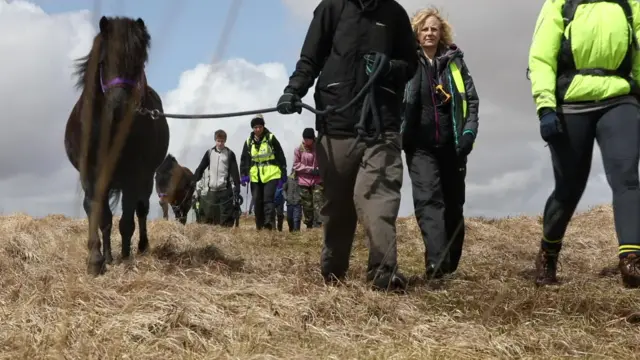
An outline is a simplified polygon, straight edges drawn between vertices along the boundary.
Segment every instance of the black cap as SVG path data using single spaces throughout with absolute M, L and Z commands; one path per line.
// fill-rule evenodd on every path
M 254 126 L 259 125 L 264 126 L 265 124 L 264 118 L 262 114 L 257 114 L 251 121 L 251 128 L 256 127 Z
M 315 132 L 313 128 L 305 128 L 303 131 L 302 135 L 303 139 L 310 139 L 315 140 Z

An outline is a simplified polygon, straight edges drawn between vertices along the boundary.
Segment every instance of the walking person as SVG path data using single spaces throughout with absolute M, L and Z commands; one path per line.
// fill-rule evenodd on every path
M 301 201 L 304 217 L 304 222 L 307 228 L 319 227 L 321 225 L 320 214 L 321 208 L 324 203 L 323 187 L 321 179 L 316 155 L 315 132 L 313 128 L 305 128 L 302 134 L 303 140 L 301 144 L 294 149 L 294 155 L 293 168 L 296 174 L 300 190 Z
M 284 215 L 284 203 L 285 203 L 284 199 L 283 188 L 284 184 L 278 182 L 278 184 L 274 198 L 275 210 L 276 222 L 276 226 L 278 231 L 283 231 Z
M 227 135 L 225 131 L 220 129 L 213 134 L 216 142 L 215 146 L 207 150 L 203 156 L 199 165 L 194 173 L 194 182 L 200 181 L 203 177 L 204 172 L 208 169 L 209 177 L 208 185 L 206 195 L 200 199 L 200 207 L 204 210 L 205 223 L 227 227 L 231 227 L 235 224 L 234 207 L 234 197 L 238 196 L 240 192 L 240 179 L 237 160 L 234 152 L 226 146 Z
M 209 175 L 209 168 L 207 167 L 203 172 L 202 178 L 196 183 L 196 190 L 194 193 L 194 200 L 192 205 L 195 215 L 197 223 L 205 223 L 205 218 L 204 207 L 202 206 L 202 202 L 208 191 Z
M 274 200 L 277 187 L 286 182 L 286 158 L 278 140 L 265 126 L 264 116 L 258 114 L 251 121 L 252 132 L 244 144 L 242 152 L 240 165 L 241 183 L 245 185 L 250 183 L 252 197 L 255 202 L 254 206 L 256 230 L 264 229 L 273 230 L 275 217 L 275 205 Z
M 407 85 L 404 106 L 403 148 L 405 152 L 408 170 L 411 181 L 415 214 L 425 246 L 425 278 L 439 278 L 456 271 L 461 257 L 465 234 L 463 208 L 465 201 L 465 181 L 467 165 L 467 157 L 471 151 L 478 132 L 478 115 L 479 101 L 473 80 L 465 63 L 462 50 L 454 44 L 451 26 L 435 8 L 426 8 L 417 12 L 412 19 L 412 27 L 418 43 L 419 69 Z
M 640 5 L 636 0 L 604 2 L 569 0 L 563 1 L 545 0 L 538 17 L 529 54 L 529 65 L 532 93 L 540 123 L 540 135 L 549 146 L 554 174 L 555 186 L 544 207 L 542 238 L 535 264 L 537 273 L 535 282 L 538 286 L 557 283 L 557 263 L 566 229 L 586 187 L 590 171 L 594 142 L 598 142 L 613 199 L 613 214 L 618 244 L 619 268 L 623 285 L 627 287 L 640 287 L 640 187 L 638 169 L 640 154 L 640 114 L 638 101 L 640 74 L 640 63 L 635 60 L 638 56 L 637 30 L 640 26 Z
M 317 77 L 314 99 L 317 108 L 324 109 L 329 106 L 339 107 L 345 105 L 364 87 L 372 73 L 370 60 L 382 53 L 392 60 L 382 65 L 375 89 L 377 113 L 381 122 L 381 138 L 371 143 L 359 142 L 356 128 L 362 111 L 361 107 L 352 107 L 342 112 L 316 117 L 316 129 L 321 140 L 317 143 L 316 154 L 324 189 L 325 204 L 322 209 L 324 237 L 321 258 L 321 272 L 326 282 L 344 279 L 347 271 L 358 218 L 362 219 L 367 236 L 369 251 L 367 278 L 377 290 L 405 290 L 406 278 L 398 271 L 396 233 L 396 221 L 400 205 L 403 168 L 401 155 L 400 108 L 405 84 L 413 75 L 418 64 L 414 38 L 409 18 L 403 7 L 395 0 L 322 0 L 316 7 L 302 47 L 300 58 L 277 105 L 278 111 L 283 114 L 301 113 L 300 99 L 305 96 Z M 369 111 L 365 119 L 371 121 Z
M 301 194 L 300 187 L 298 184 L 298 180 L 295 171 L 292 170 L 286 182 L 283 186 L 283 194 L 287 207 L 287 221 L 290 233 L 300 231 L 301 225 L 302 215 Z

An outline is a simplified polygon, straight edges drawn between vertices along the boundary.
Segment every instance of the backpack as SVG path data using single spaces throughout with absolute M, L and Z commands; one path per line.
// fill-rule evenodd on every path
M 633 50 L 637 49 L 637 40 L 633 28 L 633 17 L 631 7 L 628 0 L 566 0 L 562 10 L 565 30 L 573 20 L 578 6 L 582 4 L 602 2 L 616 3 L 621 7 L 625 14 L 629 28 L 630 36 L 628 49 L 623 60 L 618 68 L 614 70 L 600 68 L 576 69 L 575 63 L 571 49 L 571 31 L 570 29 L 568 39 L 563 37 L 561 43 L 558 58 L 558 74 L 556 95 L 558 99 L 563 99 L 575 75 L 614 76 L 619 76 L 629 81 L 632 88 L 634 84 L 631 75 L 633 64 Z
M 629 43 L 629 47 L 625 56 L 619 67 L 613 70 L 599 68 L 581 69 L 577 70 L 571 49 L 571 34 L 569 31 L 569 38 L 562 37 L 558 58 L 558 67 L 557 72 L 558 76 L 557 83 L 556 95 L 558 99 L 563 99 L 565 94 L 575 75 L 583 75 L 610 76 L 615 75 L 627 79 L 633 88 L 635 85 L 631 77 L 633 62 L 633 50 L 638 50 L 638 42 L 633 27 L 633 16 L 631 6 L 627 0 L 566 0 L 562 8 L 562 15 L 565 29 L 573 21 L 578 5 L 591 3 L 604 2 L 617 3 L 622 9 L 626 17 L 631 37 Z M 526 73 L 526 78 L 530 80 L 530 70 L 527 66 Z

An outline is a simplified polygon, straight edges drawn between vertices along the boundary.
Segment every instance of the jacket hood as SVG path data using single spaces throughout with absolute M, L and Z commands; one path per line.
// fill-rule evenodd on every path
M 310 147 L 308 147 L 306 146 L 304 141 L 301 141 L 300 145 L 303 147 L 301 148 L 313 150 L 314 149 L 316 144 L 315 141 L 312 143 Z
M 389 0 L 349 0 L 352 2 L 363 12 L 370 11 L 375 11 L 378 7 L 381 4 Z
M 265 126 L 262 134 L 261 139 L 263 138 L 270 133 L 269 129 L 266 127 Z M 251 131 L 249 137 L 253 139 L 255 136 L 253 131 Z
M 456 58 L 463 58 L 464 54 L 462 50 L 455 44 L 453 44 L 446 46 L 441 46 L 438 51 L 434 60 L 438 71 L 444 70 L 450 61 Z M 426 58 L 421 47 L 418 51 L 420 57 L 426 60 Z
M 439 54 L 437 57 L 438 60 L 442 59 L 445 63 L 446 62 L 451 59 L 458 57 L 462 58 L 464 54 L 462 50 L 455 44 L 452 44 L 448 46 L 444 46 L 439 50 Z

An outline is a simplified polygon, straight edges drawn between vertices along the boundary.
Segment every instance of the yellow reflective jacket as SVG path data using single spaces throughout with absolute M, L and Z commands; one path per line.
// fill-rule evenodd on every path
M 262 138 L 259 142 L 254 141 L 254 136 L 252 132 L 245 142 L 242 152 L 240 166 L 240 172 L 241 176 L 249 176 L 252 183 L 265 183 L 274 180 L 282 179 L 286 172 L 286 159 L 284 153 L 278 140 L 269 130 L 265 128 Z
M 575 9 L 573 20 L 566 25 L 563 19 L 563 8 L 570 0 L 546 0 L 538 16 L 531 44 L 528 61 L 532 92 L 537 111 L 545 107 L 555 109 L 559 104 L 592 101 L 598 101 L 631 93 L 631 84 L 640 80 L 640 59 L 637 55 L 637 47 L 633 47 L 640 32 L 640 23 L 638 19 L 640 4 L 635 0 L 620 0 L 628 2 L 631 18 L 628 22 L 623 6 L 617 3 L 605 1 L 597 2 L 578 1 L 579 5 Z M 628 50 L 632 52 L 626 67 L 624 61 Z M 579 73 L 574 75 L 571 71 L 572 64 Z M 567 59 L 573 62 L 567 66 Z

